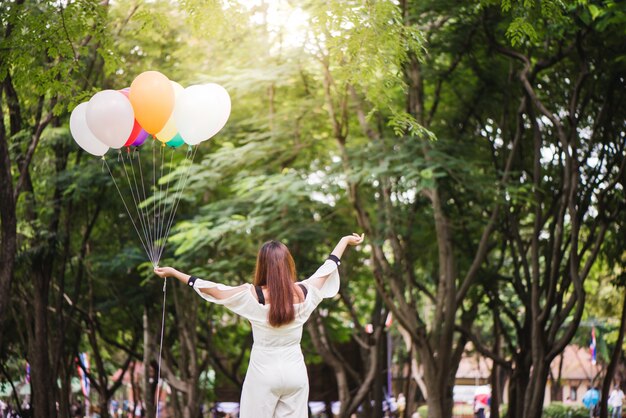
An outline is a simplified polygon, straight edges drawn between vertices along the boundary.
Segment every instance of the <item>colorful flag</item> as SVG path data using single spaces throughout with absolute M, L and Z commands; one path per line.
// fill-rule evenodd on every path
M 88 398 L 90 390 L 90 384 L 89 379 L 85 371 L 89 372 L 90 367 L 89 362 L 88 353 L 79 353 L 79 357 L 78 361 L 81 363 L 77 367 L 78 375 L 80 380 L 82 392 L 86 399 Z
M 388 328 L 392 325 L 393 319 L 393 317 L 392 312 L 389 312 L 386 318 L 385 325 L 386 328 Z
M 590 347 L 591 361 L 592 365 L 596 365 L 596 342 L 595 327 L 592 327 L 592 329 Z

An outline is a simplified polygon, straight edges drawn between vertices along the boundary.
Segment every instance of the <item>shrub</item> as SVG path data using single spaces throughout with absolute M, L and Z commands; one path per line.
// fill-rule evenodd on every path
M 558 402 L 554 402 L 545 407 L 543 411 L 543 418 L 589 418 L 589 411 L 585 407 L 577 405 L 566 405 L 562 403 Z

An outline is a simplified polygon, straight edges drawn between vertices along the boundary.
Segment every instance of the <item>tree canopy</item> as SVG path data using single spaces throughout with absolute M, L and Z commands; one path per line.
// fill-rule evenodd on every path
M 79 367 L 88 377 L 101 417 L 108 416 L 111 399 L 122 399 L 127 379 L 150 417 L 155 414 L 158 360 L 162 359 L 161 376 L 171 389 L 166 402 L 175 416 L 200 417 L 202 404 L 218 400 L 216 394 L 241 390 L 252 338 L 249 324 L 220 307 L 207 305 L 184 287 L 167 282 L 163 341 L 160 345 L 162 282 L 155 277 L 113 182 L 126 151 L 111 150 L 103 157 L 114 171 L 110 177 L 102 161 L 80 150 L 70 135 L 70 111 L 100 90 L 126 88 L 140 72 L 156 69 L 184 86 L 213 82 L 225 86 L 233 102 L 230 119 L 219 135 L 197 146 L 161 263 L 207 279 L 230 285 L 251 282 L 257 249 L 268 239 L 282 240 L 293 254 L 300 280 L 313 272 L 343 234 L 365 232 L 367 242 L 344 259 L 340 295 L 325 302 L 307 325 L 302 347 L 310 367 L 321 367 L 335 380 L 322 401 L 340 400 L 340 415 L 382 416 L 388 334 L 396 343 L 392 358 L 405 378 L 402 389 L 408 398 L 406 417 L 424 402 L 430 418 L 452 417 L 454 378 L 463 354 L 472 350 L 492 359 L 492 417 L 506 397 L 508 417 L 541 417 L 550 366 L 570 343 L 587 344 L 590 326 L 599 329 L 607 383 L 620 364 L 624 330 L 624 207 L 626 123 L 626 4 L 611 0 L 582 0 L 274 1 L 122 0 L 114 2 L 10 0 L 0 6 L 0 381 L 18 381 L 29 363 L 33 410 L 35 417 L 69 416 L 73 399 L 71 383 Z M 149 160 L 157 141 L 132 151 Z M 75 362 L 83 351 L 92 357 L 90 369 Z M 171 167 L 181 165 L 184 157 L 172 153 Z

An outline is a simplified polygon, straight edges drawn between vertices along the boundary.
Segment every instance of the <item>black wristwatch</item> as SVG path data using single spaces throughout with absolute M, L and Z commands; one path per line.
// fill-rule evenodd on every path
M 192 276 L 190 276 L 187 283 L 188 285 L 189 286 L 193 288 L 194 285 L 196 280 L 198 279 L 198 277 Z
M 327 260 L 331 260 L 335 262 L 337 265 L 338 267 L 341 263 L 341 262 L 339 258 L 333 254 L 330 254 L 327 259 Z

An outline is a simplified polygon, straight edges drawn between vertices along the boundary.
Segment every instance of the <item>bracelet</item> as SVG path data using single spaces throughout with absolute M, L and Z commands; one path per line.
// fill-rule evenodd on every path
M 188 286 L 189 286 L 193 288 L 194 285 L 196 280 L 199 278 L 191 275 L 187 282 Z
M 340 259 L 336 256 L 334 254 L 330 254 L 327 259 L 327 260 L 331 260 L 337 264 L 338 267 L 341 263 Z

